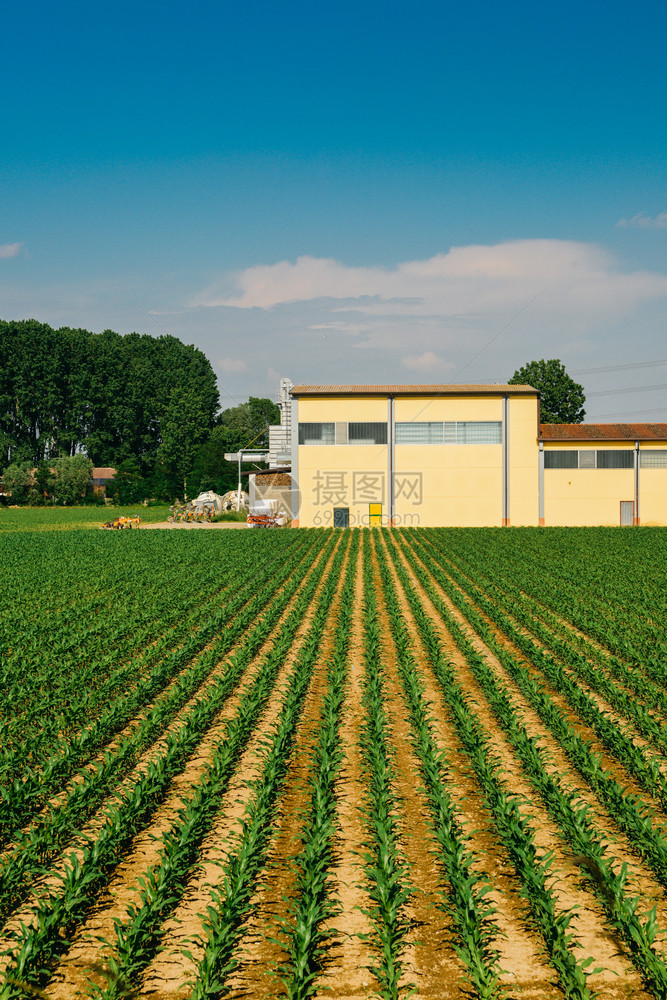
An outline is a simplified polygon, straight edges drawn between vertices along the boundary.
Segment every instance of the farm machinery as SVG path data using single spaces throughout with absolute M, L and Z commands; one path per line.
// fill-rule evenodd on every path
M 133 517 L 119 516 L 112 521 L 108 521 L 102 525 L 102 529 L 120 530 L 136 528 L 140 526 L 141 520 L 140 516 Z
M 288 522 L 288 518 L 286 514 L 279 510 L 279 501 L 276 499 L 255 500 L 251 505 L 247 518 L 247 527 L 252 528 L 275 528 L 285 526 Z
M 195 499 L 185 504 L 178 502 L 171 506 L 168 521 L 180 523 L 195 523 L 205 521 L 211 521 L 215 515 L 226 512 L 249 508 L 249 499 L 247 493 L 234 490 L 226 493 L 222 496 L 212 491 L 203 492 Z

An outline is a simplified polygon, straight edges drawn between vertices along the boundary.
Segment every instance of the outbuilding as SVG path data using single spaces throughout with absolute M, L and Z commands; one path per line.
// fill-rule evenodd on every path
M 291 388 L 291 510 L 293 526 L 495 526 L 667 524 L 667 424 L 604 424 L 548 425 L 539 423 L 539 392 L 529 385 L 297 385 Z

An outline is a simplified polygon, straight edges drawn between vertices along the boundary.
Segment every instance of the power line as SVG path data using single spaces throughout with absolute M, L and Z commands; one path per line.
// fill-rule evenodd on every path
M 584 374 L 591 374 L 600 373 L 608 371 L 619 371 L 657 366 L 667 364 L 667 360 L 660 360 L 656 361 L 651 361 L 618 365 L 576 370 L 571 373 L 578 375 Z
M 605 419 L 615 419 L 621 417 L 633 416 L 654 413 L 659 413 L 665 415 L 666 411 L 665 407 L 653 409 L 645 409 L 633 411 L 624 411 L 620 412 L 616 411 L 611 413 L 594 415 L 585 421 L 588 423 L 593 423 Z
M 586 397 L 587 399 L 595 396 L 615 395 L 625 393 L 629 393 L 641 391 L 647 391 L 667 388 L 667 383 L 659 384 L 631 387 L 628 387 L 606 390 L 587 393 Z
M 616 371 L 621 371 L 653 367 L 667 364 L 667 360 L 658 360 L 656 361 L 649 361 L 634 363 L 630 363 L 618 365 L 604 366 L 594 368 L 573 370 L 568 374 L 577 375 L 593 374 Z M 481 380 L 485 383 L 491 383 L 505 381 L 497 377 Z

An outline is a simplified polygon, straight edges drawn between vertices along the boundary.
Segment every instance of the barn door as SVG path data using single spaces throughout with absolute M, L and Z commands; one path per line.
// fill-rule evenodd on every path
M 349 527 L 349 508 L 345 507 L 341 507 L 337 508 L 334 508 L 333 513 L 334 517 L 333 522 L 333 527 L 344 528 Z
M 634 522 L 634 501 L 620 501 L 620 526 L 632 526 Z

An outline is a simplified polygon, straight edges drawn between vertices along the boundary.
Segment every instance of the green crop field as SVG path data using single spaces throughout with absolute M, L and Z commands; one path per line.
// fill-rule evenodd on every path
M 83 507 L 0 507 L 0 532 L 12 532 L 68 530 L 98 528 L 105 522 L 119 514 L 132 517 L 140 516 L 143 523 L 153 523 L 167 520 L 169 513 L 169 506 L 160 504 L 149 508 L 139 505 L 135 507 L 119 508 L 101 506 Z
M 0 511 L 3 598 L 0 609 L 0 1000 L 151 997 L 155 1000 L 230 997 L 430 998 L 667 998 L 667 638 L 665 627 L 667 532 L 660 529 L 465 529 L 105 532 L 62 530 L 101 522 L 99 509 L 62 511 Z

